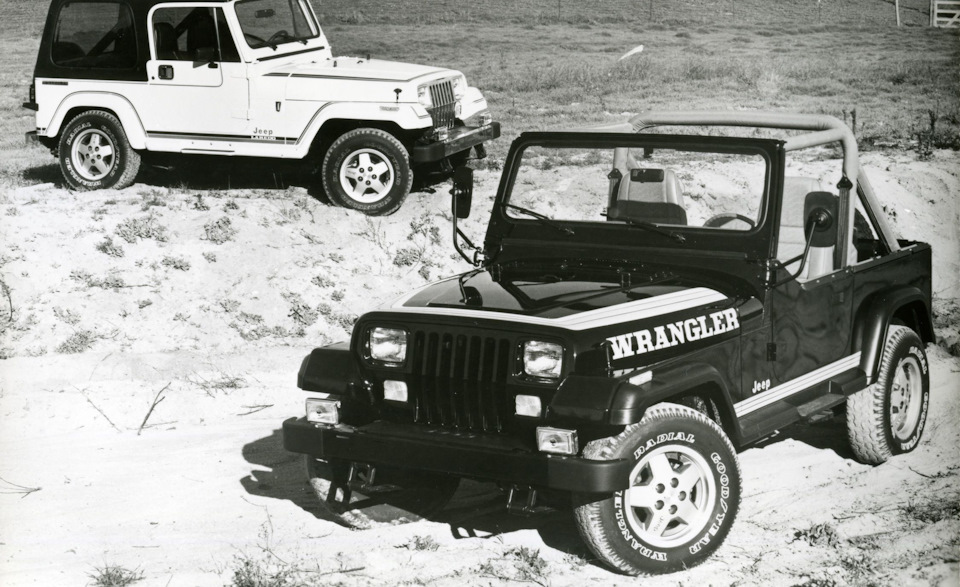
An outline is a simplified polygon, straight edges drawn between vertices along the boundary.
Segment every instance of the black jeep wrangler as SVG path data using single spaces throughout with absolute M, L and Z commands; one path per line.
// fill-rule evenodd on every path
M 916 447 L 924 428 L 930 395 L 925 344 L 931 342 L 931 246 L 893 237 L 859 163 L 855 138 L 833 117 L 763 113 L 662 113 L 641 114 L 621 127 L 591 131 L 522 133 L 508 154 L 482 251 L 455 227 L 454 244 L 477 268 L 424 288 L 358 320 L 351 342 L 314 350 L 302 363 L 297 384 L 307 393 L 306 416 L 283 423 L 285 448 L 306 455 L 310 482 L 329 516 L 358 527 L 405 511 L 410 517 L 429 515 L 445 505 L 462 477 L 497 482 L 508 492 L 508 508 L 522 512 L 561 498 L 574 507 L 579 530 L 590 549 L 611 567 L 627 573 L 675 571 L 699 563 L 720 546 L 738 513 L 742 485 L 736 451 L 786 426 L 844 405 L 850 442 L 858 459 L 875 464 Z M 660 127 L 754 127 L 778 138 L 646 133 L 647 128 Z M 454 219 L 468 216 L 473 179 L 467 169 L 454 179 Z M 836 142 L 843 146 L 843 162 L 823 163 L 820 177 L 793 176 L 794 168 L 819 169 L 808 160 Z

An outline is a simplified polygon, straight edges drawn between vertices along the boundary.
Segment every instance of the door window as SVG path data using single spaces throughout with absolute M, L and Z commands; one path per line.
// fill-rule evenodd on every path
M 171 7 L 158 9 L 154 12 L 152 21 L 154 50 L 157 59 L 179 61 L 206 61 L 208 55 L 212 55 L 212 59 L 221 62 L 239 62 L 240 58 L 223 13 L 220 8 L 196 7 Z

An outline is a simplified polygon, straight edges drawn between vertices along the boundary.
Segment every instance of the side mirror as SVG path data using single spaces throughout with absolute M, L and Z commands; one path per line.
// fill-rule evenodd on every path
M 805 230 L 805 236 L 809 242 L 811 247 L 828 247 L 836 244 L 839 225 L 837 221 L 839 204 L 836 196 L 829 192 L 809 192 L 805 198 L 804 204 Z
M 216 61 L 216 49 L 213 47 L 201 47 L 196 50 L 194 61 L 195 65 L 197 64 L 202 65 L 212 63 Z
M 453 180 L 453 185 L 451 190 L 452 200 L 452 207 L 455 219 L 465 219 L 469 217 L 472 199 L 474 185 L 473 176 L 473 169 L 467 166 L 457 167 L 454 173 Z
M 809 192 L 804 199 L 804 224 L 805 246 L 802 254 L 783 263 L 784 267 L 800 260 L 800 265 L 794 273 L 786 278 L 769 286 L 775 288 L 801 276 L 810 260 L 812 248 L 822 249 L 836 245 L 839 227 L 838 219 L 839 211 L 839 202 L 837 197 L 829 192 Z M 812 270 L 816 275 L 820 275 L 830 270 L 833 258 L 831 254 L 828 258 L 817 254 L 811 264 Z

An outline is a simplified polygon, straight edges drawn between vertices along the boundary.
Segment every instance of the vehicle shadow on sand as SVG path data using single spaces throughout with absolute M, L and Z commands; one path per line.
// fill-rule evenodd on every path
M 503 534 L 524 530 L 536 530 L 546 546 L 587 559 L 592 559 L 578 534 L 570 509 L 550 509 L 529 517 L 513 515 L 506 512 L 506 497 L 495 484 L 463 480 L 449 505 L 430 520 L 448 525 L 452 536 L 459 539 L 470 538 L 492 538 Z M 304 462 L 302 455 L 286 452 L 283 447 L 282 431 L 277 429 L 269 436 L 258 439 L 243 446 L 242 453 L 245 460 L 255 467 L 239 481 L 246 492 L 252 495 L 290 501 L 305 511 L 320 519 L 325 519 L 307 482 Z
M 837 413 L 830 412 L 821 414 L 806 422 L 799 422 L 783 429 L 777 434 L 752 445 L 747 448 L 763 448 L 778 443 L 787 439 L 793 439 L 816 449 L 833 451 L 836 455 L 844 459 L 855 460 L 854 454 L 850 446 L 847 435 L 845 415 L 842 409 Z

